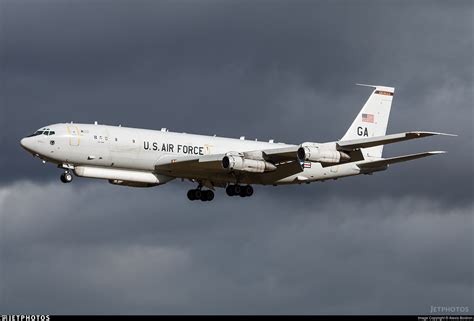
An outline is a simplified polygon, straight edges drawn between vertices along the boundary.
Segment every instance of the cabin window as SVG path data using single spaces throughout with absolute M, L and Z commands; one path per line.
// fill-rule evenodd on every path
M 94 135 L 94 139 L 97 139 L 97 137 L 98 136 Z

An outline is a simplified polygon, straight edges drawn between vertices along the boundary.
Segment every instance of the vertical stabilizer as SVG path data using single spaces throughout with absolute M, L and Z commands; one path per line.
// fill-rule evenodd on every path
M 372 93 L 345 134 L 340 141 L 369 137 L 384 136 L 386 133 L 394 92 L 394 88 L 382 86 L 361 85 L 374 88 Z M 382 157 L 383 145 L 362 149 L 363 158 L 372 157 Z

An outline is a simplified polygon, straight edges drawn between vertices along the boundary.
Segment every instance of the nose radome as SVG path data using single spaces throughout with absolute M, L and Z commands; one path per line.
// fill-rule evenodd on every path
M 28 138 L 26 137 L 21 139 L 20 143 L 22 147 L 28 150 L 31 150 L 32 144 L 31 145 L 31 140 Z

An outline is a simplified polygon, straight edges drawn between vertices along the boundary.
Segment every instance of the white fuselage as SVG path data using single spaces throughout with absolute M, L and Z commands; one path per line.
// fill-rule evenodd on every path
M 160 158 L 175 155 L 199 156 L 261 150 L 268 150 L 286 147 L 294 147 L 294 145 L 210 136 L 171 132 L 164 130 L 160 131 L 113 126 L 86 124 L 68 124 L 56 124 L 45 127 L 52 135 L 38 135 L 24 138 L 21 143 L 23 147 L 33 154 L 47 161 L 62 165 L 74 167 L 86 166 L 96 168 L 105 168 L 119 170 L 131 170 L 149 173 L 153 173 L 156 165 Z M 347 163 L 323 168 L 320 163 L 307 161 L 302 172 L 285 177 L 275 177 L 266 173 L 247 175 L 242 178 L 242 182 L 250 184 L 275 184 L 307 183 L 313 181 L 331 179 L 360 174 L 360 169 L 353 163 Z M 217 175 L 210 173 L 200 172 L 184 173 L 172 178 L 183 178 L 197 180 L 212 180 L 216 185 L 230 183 L 228 175 Z

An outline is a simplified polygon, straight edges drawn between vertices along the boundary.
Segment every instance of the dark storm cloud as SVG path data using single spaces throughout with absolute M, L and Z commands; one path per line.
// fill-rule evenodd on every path
M 473 157 L 473 6 L 471 2 L 345 1 L 197 1 L 7 1 L 0 2 L 0 53 L 1 187 L 0 200 L 2 249 L 2 310 L 17 312 L 24 306 L 32 312 L 263 312 L 358 312 L 428 313 L 430 305 L 469 305 L 472 300 L 472 233 Z M 292 143 L 340 139 L 371 91 L 353 85 L 357 82 L 397 87 L 388 130 L 392 133 L 419 129 L 459 134 L 457 138 L 438 137 L 386 147 L 387 156 L 430 150 L 447 150 L 449 154 L 394 166 L 384 173 L 301 186 L 257 187 L 253 200 L 226 199 L 220 190 L 213 204 L 182 203 L 187 185 L 176 182 L 150 190 L 120 189 L 97 181 L 69 186 L 56 185 L 58 170 L 30 158 L 19 146 L 19 139 L 45 124 L 68 121 L 105 123 L 236 137 L 243 135 Z
M 170 185 L 158 190 L 133 190 L 93 183 L 65 187 L 52 183 L 40 186 L 35 183 L 19 182 L 0 190 L 2 228 L 2 287 L 4 312 L 45 313 L 401 313 L 427 314 L 432 305 L 472 306 L 472 205 L 446 211 L 436 201 L 407 197 L 395 200 L 383 198 L 369 202 L 355 201 L 342 202 L 334 197 L 324 202 L 311 198 L 303 204 L 265 194 L 258 199 L 217 199 L 215 203 L 186 203 L 176 206 L 182 200 L 180 187 Z M 127 199 L 125 206 L 120 200 Z

